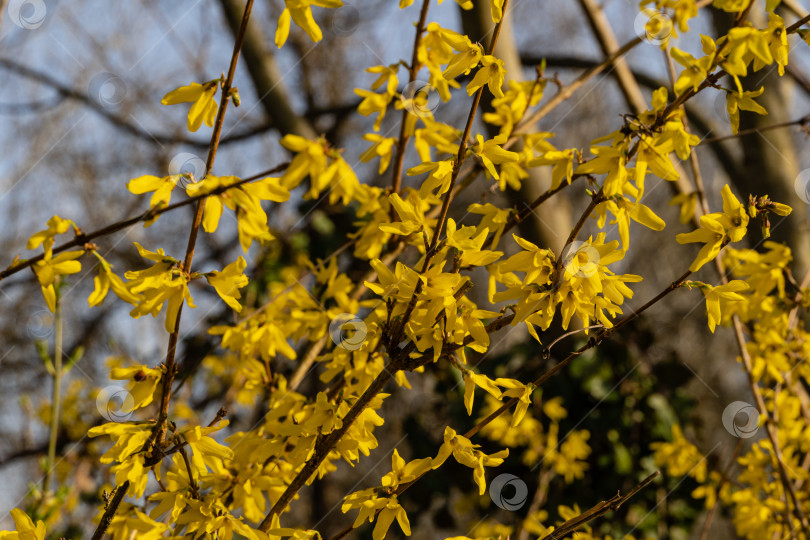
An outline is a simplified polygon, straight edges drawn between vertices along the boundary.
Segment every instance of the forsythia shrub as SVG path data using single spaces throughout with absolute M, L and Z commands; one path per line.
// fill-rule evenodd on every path
M 303 487 L 336 471 L 341 460 L 353 466 L 377 448 L 382 405 L 392 392 L 408 392 L 410 379 L 427 370 L 454 370 L 463 386 L 466 411 L 476 422 L 470 430 L 445 425 L 440 447 L 408 461 L 394 449 L 390 468 L 376 486 L 346 494 L 340 507 L 355 529 L 370 523 L 374 540 L 396 530 L 410 536 L 413 521 L 398 499 L 412 484 L 453 460 L 470 474 L 481 496 L 508 455 L 572 484 L 587 475 L 590 432 L 576 429 L 560 440 L 560 422 L 568 413 L 560 399 L 541 399 L 540 388 L 557 372 L 678 289 L 699 289 L 704 296 L 709 330 L 732 326 L 766 436 L 735 458 L 742 470 L 734 477 L 711 465 L 676 425 L 670 440 L 652 445 L 655 464 L 670 475 L 691 476 L 698 484 L 692 496 L 728 509 L 739 535 L 749 538 L 808 538 L 810 505 L 805 487 L 810 446 L 805 385 L 810 378 L 810 338 L 802 318 L 808 306 L 806 280 L 793 294 L 786 283 L 792 255 L 788 246 L 767 241 L 763 251 L 735 248 L 758 220 L 767 236 L 768 214 L 787 215 L 792 209 L 761 194 L 740 200 L 727 185 L 722 189 L 722 208 L 711 211 L 700 185 L 671 199 L 695 230 L 674 237 L 643 197 L 650 175 L 672 183 L 680 178 L 678 161 L 688 160 L 700 139 L 688 130 L 682 105 L 699 93 L 725 93 L 732 132 L 738 132 L 740 110 L 767 113 L 755 100 L 768 88 L 744 92 L 739 78 L 776 63 L 781 76 L 789 59 L 788 35 L 800 32 L 808 17 L 788 26 L 774 11 L 780 1 L 767 1 L 767 27 L 748 23 L 748 12 L 763 8 L 750 0 L 714 0 L 713 6 L 736 15 L 735 24 L 719 39 L 701 36 L 701 50 L 688 53 L 661 39 L 661 47 L 679 67 L 671 89 L 657 88 L 647 110 L 579 148 L 556 148 L 552 133 L 533 130 L 550 80 L 539 69 L 536 81 L 508 81 L 503 60 L 493 55 L 501 22 L 510 16 L 508 0 L 489 0 L 495 30 L 485 44 L 428 20 L 430 0 L 424 0 L 412 64 L 368 67 L 377 78 L 370 88 L 357 88 L 359 114 L 376 118 L 362 162 L 379 160 L 378 174 L 391 174 L 391 186 L 376 186 L 360 180 L 341 151 L 322 139 L 288 135 L 280 141 L 292 158 L 272 173 L 246 179 L 210 174 L 229 102 L 238 100 L 233 83 L 237 47 L 227 76 L 181 86 L 165 95 L 163 105 L 188 107 L 188 129 L 214 128 L 205 177 L 141 175 L 125 184 L 132 194 L 150 194 L 149 209 L 137 221 L 156 228 L 161 214 L 191 203 L 196 207 L 187 253 L 167 253 L 159 245 L 133 245 L 144 262 L 136 268 L 113 268 L 93 244 L 126 225 L 88 234 L 72 221 L 55 215 L 26 245 L 41 254 L 12 262 L 1 278 L 31 267 L 50 310 L 60 316 L 60 287 L 84 268 L 96 268 L 90 308 L 112 300 L 132 304 L 131 317 L 164 315 L 169 348 L 164 362 L 140 366 L 118 356 L 109 360 L 110 378 L 127 383 L 121 418 L 99 424 L 78 411 L 88 389 L 72 385 L 61 400 L 61 416 L 94 439 L 91 449 L 116 482 L 97 515 L 97 533 L 120 538 L 320 538 L 316 522 L 301 524 L 285 517 Z M 242 251 L 277 240 L 266 211 L 290 200 L 292 192 L 303 185 L 303 197 L 349 208 L 356 217 L 347 253 L 368 272 L 360 284 L 347 277 L 342 259 L 309 260 L 304 254 L 267 283 L 266 303 L 256 310 L 242 305 L 250 274 L 243 256 L 221 269 L 194 266 L 197 235 L 215 233 L 224 212 L 234 214 Z M 239 405 L 260 406 L 262 420 L 249 431 L 230 432 L 225 410 L 201 423 L 187 407 L 171 399 L 178 382 L 175 357 L 181 314 L 194 306 L 190 284 L 208 284 L 235 314 L 234 323 L 210 328 L 222 347 L 202 363 Z M 471 359 L 491 349 L 491 334 L 507 326 L 522 326 L 543 345 L 552 322 L 588 333 L 588 342 L 534 380 L 486 376 Z M 635 311 L 624 312 L 642 275 L 617 270 L 631 247 L 631 221 L 657 232 L 661 241 L 699 245 L 699 253 L 668 287 Z M 587 192 L 590 200 L 560 254 L 515 235 L 514 226 L 563 189 Z M 471 178 L 482 174 L 501 191 L 518 189 L 533 167 L 551 168 L 551 189 L 524 211 L 471 203 L 465 225 L 448 214 Z M 587 523 L 624 500 L 587 511 L 550 502 L 527 515 L 522 526 L 534 538 L 602 538 Z M 0 532 L 0 538 L 42 539 L 75 501 L 46 485 L 25 512 L 12 510 L 17 532 Z M 649 34 L 689 32 L 688 22 L 708 3 L 695 0 L 641 0 Z M 340 0 L 285 0 L 274 42 L 282 48 L 295 22 L 315 42 L 323 37 L 311 7 L 342 9 Z M 399 89 L 423 72 L 441 99 L 471 103 L 467 124 L 456 127 L 436 120 L 421 95 L 403 95 Z M 490 518 L 479 522 L 470 538 L 508 538 L 514 528 Z M 486 92 L 494 99 L 483 121 L 500 130 L 493 138 L 473 130 L 479 102 Z M 310 396 L 300 388 L 302 377 L 317 362 L 325 389 Z M 401 114 L 401 137 L 385 137 L 378 131 L 385 114 Z M 720 272 L 719 286 L 689 279 L 706 264 Z M 59 428 L 59 402 L 41 410 L 43 420 Z M 404 171 L 402 155 L 412 146 L 422 162 Z M 59 357 L 48 365 L 56 381 L 71 366 Z M 297 362 L 301 376 L 286 377 L 279 364 Z M 603 231 L 585 238 L 580 232 L 589 218 Z M 402 187 L 402 174 L 416 178 L 416 187 Z M 735 82 L 730 89 L 717 85 L 723 74 Z M 607 225 L 615 225 L 619 239 L 608 239 Z M 481 306 L 470 298 L 473 290 L 488 301 Z M 473 270 L 488 278 L 472 282 Z

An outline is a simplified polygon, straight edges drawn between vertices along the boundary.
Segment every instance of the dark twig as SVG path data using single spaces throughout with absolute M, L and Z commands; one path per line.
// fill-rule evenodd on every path
M 606 501 L 602 501 L 583 513 L 568 520 L 558 527 L 550 534 L 543 537 L 543 540 L 558 540 L 571 533 L 583 525 L 603 515 L 609 511 L 616 510 L 625 502 L 647 486 L 660 474 L 659 471 L 655 471 L 624 496 L 619 492 L 613 497 Z
M 130 483 L 128 479 L 114 490 L 112 498 L 106 507 L 99 524 L 92 537 L 92 540 L 101 540 L 109 527 L 114 516 L 129 487 Z
M 243 179 L 230 185 L 219 187 L 207 193 L 198 195 L 164 207 L 156 207 L 136 216 L 112 224 L 92 232 L 79 234 L 72 240 L 53 248 L 53 255 L 66 251 L 72 247 L 81 246 L 97 238 L 109 235 L 160 215 L 194 203 L 206 197 L 223 193 L 229 190 L 272 174 L 280 172 L 286 169 L 289 163 L 284 163 L 273 168 L 258 174 Z M 30 266 L 43 259 L 42 254 L 20 262 L 0 272 L 0 281 Z
M 396 148 L 396 154 L 393 171 L 392 188 L 392 193 L 398 193 L 401 187 L 402 171 L 405 153 L 409 136 L 406 131 L 408 114 L 411 114 L 407 107 L 403 107 L 401 118 L 400 132 Z M 423 34 L 425 30 L 427 16 L 430 0 L 423 0 L 415 35 L 411 63 L 408 67 L 409 75 L 409 85 L 412 85 L 420 68 L 418 57 L 418 52 Z M 392 206 L 392 216 L 395 212 Z M 411 99 L 416 97 L 414 94 Z
M 776 129 L 793 126 L 807 127 L 810 122 L 810 114 L 803 117 L 792 121 L 762 127 L 746 129 L 734 134 L 702 139 L 698 146 L 736 138 L 751 134 L 760 133 Z

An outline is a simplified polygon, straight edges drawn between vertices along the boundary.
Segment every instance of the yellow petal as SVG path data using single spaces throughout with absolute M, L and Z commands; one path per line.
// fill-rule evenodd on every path
M 285 43 L 288 37 L 290 29 L 290 21 L 291 19 L 289 10 L 285 8 L 280 15 L 275 36 L 275 43 L 278 48 L 281 48 Z
M 212 196 L 207 199 L 204 213 L 203 226 L 204 230 L 209 233 L 213 233 L 217 230 L 219 221 L 223 210 L 223 205 L 221 199 L 217 196 Z
M 133 194 L 142 194 L 155 191 L 164 185 L 164 179 L 151 175 L 144 175 L 139 177 L 131 179 L 126 186 Z
M 291 11 L 292 18 L 297 25 L 306 31 L 312 41 L 317 42 L 322 39 L 322 32 L 314 20 L 311 8 L 308 6 L 304 8 L 293 8 Z
M 180 87 L 168 93 L 162 98 L 161 103 L 164 105 L 170 105 L 187 102 L 193 102 L 198 99 L 204 90 L 204 86 L 195 82 L 193 82 L 188 85 Z

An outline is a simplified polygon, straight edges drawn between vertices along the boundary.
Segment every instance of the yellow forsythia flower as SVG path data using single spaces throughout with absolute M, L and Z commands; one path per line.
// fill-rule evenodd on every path
M 488 456 L 477 449 L 481 446 L 473 444 L 468 438 L 458 434 L 447 425 L 444 435 L 444 442 L 431 468 L 435 469 L 441 466 L 451 454 L 459 464 L 472 468 L 474 472 L 474 479 L 479 488 L 479 495 L 483 495 L 486 491 L 486 487 L 484 467 L 488 466 L 492 467 L 500 465 L 509 454 L 508 448 Z
M 190 132 L 196 132 L 204 121 L 207 126 L 212 127 L 218 110 L 218 105 L 214 98 L 219 84 L 219 79 L 201 84 L 193 82 L 186 86 L 180 87 L 166 94 L 160 102 L 164 105 L 171 105 L 188 102 L 192 103 L 187 119 L 187 126 Z
M 150 368 L 144 365 L 139 365 L 126 368 L 113 368 L 109 377 L 114 380 L 124 380 L 134 382 L 128 389 L 129 394 L 133 399 L 132 404 L 126 399 L 121 406 L 121 412 L 127 414 L 133 410 L 147 406 L 153 401 L 153 397 L 163 373 L 159 368 Z
M 705 215 L 700 218 L 700 228 L 689 233 L 683 233 L 676 236 L 677 242 L 681 244 L 690 243 L 700 243 L 704 244 L 696 258 L 690 266 L 690 271 L 695 272 L 708 262 L 714 259 L 722 247 L 731 242 L 740 241 L 746 234 L 749 216 L 745 208 L 733 194 L 729 186 L 725 185 L 722 190 L 723 204 L 723 212 L 718 212 Z
M 289 35 L 291 19 L 301 28 L 306 31 L 311 40 L 315 42 L 322 40 L 322 32 L 315 22 L 310 6 L 313 5 L 326 8 L 339 8 L 344 4 L 339 0 L 285 0 L 286 7 L 282 12 L 278 22 L 277 30 L 275 36 L 275 43 L 278 48 L 282 47 L 286 41 Z
M 84 255 L 84 251 L 72 251 L 62 253 L 53 258 L 49 251 L 43 260 L 37 262 L 32 268 L 41 286 L 43 295 L 51 312 L 55 312 L 56 306 L 56 291 L 54 285 L 59 276 L 74 274 L 81 271 L 81 263 L 75 260 Z
M 46 254 L 50 252 L 54 243 L 54 236 L 65 233 L 71 226 L 76 227 L 72 221 L 64 219 L 55 215 L 47 222 L 48 228 L 38 232 L 31 236 L 27 243 L 27 250 L 35 249 L 41 245 Z
M 221 271 L 214 271 L 205 275 L 210 285 L 214 287 L 218 295 L 234 310 L 238 313 L 242 311 L 242 307 L 238 300 L 241 296 L 238 289 L 245 287 L 248 283 L 248 277 L 243 273 L 246 267 L 246 262 L 244 258 L 240 256 L 236 261 L 228 265 Z
M 135 244 L 141 256 L 156 263 L 148 269 L 137 271 L 127 271 L 124 276 L 131 281 L 130 292 L 141 295 L 140 300 L 130 314 L 134 319 L 148 313 L 156 317 L 165 302 L 169 302 L 166 312 L 165 329 L 170 333 L 174 332 L 178 314 L 184 300 L 192 308 L 196 307 L 193 302 L 188 286 L 189 277 L 176 268 L 178 261 L 168 256 L 160 249 L 156 252 L 148 251 L 136 242 Z
M 504 96 L 502 88 L 504 81 L 506 71 L 505 70 L 503 61 L 491 55 L 485 55 L 480 59 L 481 65 L 473 79 L 467 86 L 467 94 L 471 95 L 486 84 L 494 97 L 499 98 Z
M 90 307 L 98 306 L 103 302 L 110 288 L 121 299 L 131 304 L 136 304 L 139 300 L 138 295 L 132 293 L 120 277 L 112 271 L 112 266 L 103 257 L 93 250 L 93 254 L 99 259 L 99 270 L 98 274 L 94 279 L 94 290 L 88 298 L 88 302 Z
M 767 110 L 752 99 L 759 96 L 764 92 L 764 86 L 757 91 L 748 91 L 740 93 L 730 92 L 727 93 L 727 109 L 731 124 L 733 135 L 738 133 L 740 117 L 739 112 L 741 110 L 751 111 L 761 115 L 768 115 Z
M 0 532 L 0 540 L 45 540 L 46 531 L 44 521 L 37 521 L 35 526 L 33 521 L 24 511 L 15 508 L 10 511 L 10 514 L 15 523 L 17 531 L 13 532 L 4 531 Z
M 151 175 L 144 175 L 130 180 L 126 185 L 127 189 L 133 193 L 138 195 L 153 192 L 150 202 L 150 209 L 166 206 L 170 203 L 171 193 L 176 186 L 182 175 L 177 174 L 164 177 L 158 177 Z M 147 228 L 157 221 L 160 215 L 156 215 L 144 221 L 144 227 Z

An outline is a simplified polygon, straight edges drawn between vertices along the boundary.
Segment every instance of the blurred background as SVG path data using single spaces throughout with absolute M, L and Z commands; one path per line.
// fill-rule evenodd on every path
M 160 97 L 177 86 L 214 79 L 227 69 L 244 3 L 240 0 L 128 1 L 76 0 L 72 2 L 5 0 L 0 25 L 0 144 L 4 150 L 0 168 L 0 267 L 5 267 L 19 254 L 26 258 L 25 241 L 55 213 L 90 231 L 146 210 L 149 199 L 128 193 L 124 184 L 133 177 L 203 171 L 211 129 L 186 131 L 186 107 L 161 107 Z M 514 526 L 532 509 L 546 508 L 553 522 L 560 504 L 585 508 L 628 489 L 654 469 L 648 444 L 668 438 L 673 422 L 684 425 L 687 436 L 719 467 L 726 467 L 739 441 L 722 428 L 721 413 L 731 401 L 751 401 L 729 331 L 708 332 L 702 294 L 678 291 L 595 351 L 585 355 L 541 390 L 543 402 L 558 396 L 569 413 L 560 423 L 560 437 L 588 429 L 591 450 L 583 478 L 569 483 L 563 476 L 541 474 L 515 451 L 498 471 L 516 475 L 528 485 L 531 503 L 514 512 L 495 507 L 488 495 L 477 497 L 469 470 L 450 463 L 409 490 L 403 497 L 417 539 L 465 534 L 493 519 Z M 228 110 L 214 174 L 248 177 L 290 159 L 278 142 L 283 135 L 325 136 L 368 184 L 389 185 L 391 172 L 377 175 L 377 162 L 360 163 L 374 119 L 358 115 L 355 88 L 368 88 L 377 77 L 364 68 L 409 60 L 420 2 L 402 11 L 394 1 L 354 0 L 338 10 L 313 8 L 325 38 L 315 44 L 295 25 L 281 51 L 272 43 L 283 2 L 257 0 L 235 78 L 243 104 Z M 109 300 L 99 308 L 87 309 L 94 270 L 87 264 L 83 273 L 71 278 L 63 300 L 66 355 L 84 351 L 62 384 L 87 400 L 65 405 L 64 432 L 59 435 L 60 474 L 70 505 L 52 535 L 79 538 L 101 503 L 99 493 L 110 477 L 91 460 L 86 428 L 104 421 L 93 405 L 93 388 L 108 386 L 106 359 L 120 356 L 154 367 L 164 360 L 167 338 L 161 318 L 129 319 L 127 305 Z M 32 273 L 25 271 L 0 282 L 0 478 L 0 520 L 9 526 L 8 511 L 31 499 L 48 443 L 47 409 L 52 382 L 37 352 L 36 340 L 52 341 L 53 322 Z M 810 151 L 800 124 L 732 139 L 723 92 L 710 89 L 686 104 L 690 128 L 705 141 L 696 150 L 712 209 L 718 209 L 720 187 L 729 182 L 740 199 L 766 194 L 795 208 L 791 216 L 772 223 L 773 238 L 794 249 L 794 275 L 801 277 L 810 263 L 808 220 Z M 564 86 L 644 30 L 637 1 L 512 0 L 496 55 L 504 59 L 512 77 L 533 80 L 539 63 Z M 448 373 L 409 374 L 413 390 L 397 389 L 384 406 L 379 448 L 353 469 L 341 464 L 338 472 L 304 490 L 288 525 L 316 526 L 328 538 L 354 521 L 338 509 L 341 496 L 373 485 L 389 468 L 394 446 L 406 459 L 434 455 L 447 423 L 460 431 L 473 425 L 462 404 L 463 387 Z M 624 115 L 646 109 L 652 90 L 671 84 L 665 57 L 655 40 L 644 40 L 620 62 L 593 79 L 535 127 L 555 134 L 556 147 L 588 150 L 591 140 L 622 127 Z M 246 253 L 253 284 L 247 301 L 261 306 L 268 284 L 302 252 L 313 260 L 326 257 L 343 244 L 354 219 L 344 208 L 301 198 L 303 191 L 268 214 L 279 240 Z M 703 501 L 691 498 L 692 479 L 663 478 L 593 527 L 606 534 L 698 539 L 706 515 Z M 661 233 L 633 226 L 633 248 L 616 271 L 644 275 L 630 306 L 639 306 L 683 273 L 697 248 L 677 245 L 673 237 L 693 226 L 680 224 L 670 184 L 649 177 L 646 203 L 668 223 Z M 198 309 L 183 311 L 179 365 L 194 377 L 181 394 L 207 424 L 227 394 L 211 390 L 209 370 L 196 368 L 219 343 L 205 329 L 233 318 L 210 288 L 191 289 Z M 769 112 L 768 117 L 742 112 L 741 130 L 792 122 L 810 114 L 810 55 L 798 36 L 791 36 L 790 64 L 784 78 L 768 67 L 745 80 L 747 89 L 767 88 L 759 101 Z M 179 257 L 185 250 L 192 206 L 165 215 L 151 228 L 136 226 L 97 241 L 101 253 L 121 271 L 144 266 L 132 242 Z M 580 334 L 559 341 L 548 358 L 521 327 L 497 334 L 483 371 L 529 381 L 583 342 Z M 521 225 L 520 235 L 558 251 L 587 202 L 584 183 L 563 191 Z M 480 176 L 450 211 L 460 220 L 468 203 L 485 201 L 518 208 L 548 188 L 550 171 L 538 168 L 518 192 L 500 193 Z M 234 220 L 225 217 L 215 235 L 201 234 L 194 266 L 201 270 L 220 269 L 241 254 Z M 454 1 L 431 5 L 428 19 L 480 39 L 491 29 L 488 1 L 465 13 Z M 720 36 L 732 21 L 711 6 L 690 22 L 691 31 L 671 44 L 698 56 L 700 34 Z M 461 127 L 471 104 L 462 87 L 449 103 L 439 103 L 433 112 L 438 120 Z M 233 407 L 230 431 L 250 429 L 258 411 Z M 736 538 L 727 516 L 719 512 L 712 521 L 710 538 Z M 779 9 L 788 25 L 806 13 L 806 1 L 792 0 Z M 400 114 L 387 114 L 379 132 L 385 136 L 397 136 Z M 369 269 L 360 262 L 347 269 L 357 280 Z M 709 264 L 696 278 L 717 284 Z M 751 226 L 751 248 L 760 245 L 760 232 Z M 416 152 L 409 152 L 404 167 L 418 164 Z M 549 82 L 544 100 L 559 89 Z M 474 133 L 492 129 L 477 121 Z M 315 395 L 317 380 L 303 389 Z M 486 451 L 498 450 L 481 438 Z

